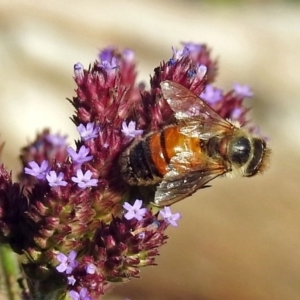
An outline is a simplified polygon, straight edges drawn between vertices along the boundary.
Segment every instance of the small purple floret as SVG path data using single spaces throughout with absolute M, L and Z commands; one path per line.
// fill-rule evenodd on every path
M 128 125 L 127 125 L 125 121 L 122 124 L 122 128 L 121 130 L 123 134 L 127 137 L 134 138 L 137 136 L 142 135 L 143 131 L 144 130 L 137 130 L 136 127 L 136 122 L 132 121 L 130 121 Z
M 182 43 L 185 49 L 188 49 L 189 53 L 193 54 L 194 53 L 198 53 L 202 50 L 203 46 L 201 44 L 191 43 L 193 42 L 188 42 L 186 43 Z
M 58 134 L 49 134 L 46 136 L 46 140 L 50 143 L 55 146 L 65 146 L 66 144 L 66 142 L 67 136 L 62 136 Z
M 99 53 L 99 57 L 100 61 L 111 61 L 112 57 L 113 59 L 114 48 L 112 47 L 108 47 L 104 49 Z
M 93 299 L 89 296 L 88 291 L 86 288 L 81 288 L 80 292 L 79 293 L 73 290 L 69 291 L 69 296 L 74 300 L 91 300 Z
M 234 108 L 231 113 L 230 118 L 230 119 L 234 120 L 238 120 L 241 116 L 243 112 L 243 109 L 241 108 Z
M 200 97 L 204 100 L 209 104 L 213 104 L 221 100 L 223 96 L 222 94 L 222 90 L 217 88 L 215 88 L 211 85 L 207 85 L 205 89 L 200 95 Z
M 70 285 L 74 285 L 76 282 L 76 280 L 72 274 L 71 276 L 68 276 L 67 278 L 69 286 Z
M 180 50 L 178 50 L 173 47 L 172 48 L 173 55 L 172 59 L 176 60 L 180 60 L 183 57 L 185 57 L 189 55 L 189 51 L 188 49 L 184 47 L 184 49 Z
M 94 126 L 96 125 L 92 122 L 90 122 L 85 125 L 87 126 L 85 126 L 82 124 L 81 123 L 78 127 L 77 125 L 77 130 L 79 133 L 82 139 L 82 140 L 86 141 L 97 137 L 99 132 L 100 128 L 99 126 Z
M 134 218 L 138 220 L 138 221 L 142 220 L 147 211 L 147 209 L 145 208 L 141 208 L 143 203 L 142 200 L 136 200 L 133 205 L 132 205 L 127 202 L 124 203 L 123 206 L 124 209 L 128 211 L 127 212 L 124 216 L 127 220 L 130 220 Z
M 253 92 L 251 90 L 249 86 L 245 85 L 241 85 L 237 83 L 236 82 L 233 86 L 233 91 L 234 89 L 235 94 L 244 98 L 249 97 L 249 98 L 253 96 Z
M 51 187 L 62 186 L 66 186 L 67 184 L 67 182 L 63 180 L 64 176 L 65 175 L 61 172 L 59 172 L 58 176 L 56 172 L 52 170 L 46 176 L 46 178 L 48 182 Z
M 94 264 L 90 263 L 89 262 L 85 268 L 87 273 L 90 274 L 94 274 L 96 271 L 96 266 Z
M 73 182 L 77 183 L 79 188 L 84 189 L 87 187 L 96 186 L 97 186 L 98 180 L 99 179 L 91 179 L 93 174 L 92 173 L 90 170 L 88 170 L 83 174 L 82 170 L 80 169 L 78 169 L 76 173 L 76 177 L 73 177 L 71 178 Z
M 178 221 L 181 217 L 180 213 L 176 213 L 172 214 L 172 213 L 169 206 L 168 208 L 167 206 L 163 208 L 165 209 L 160 210 L 160 214 L 161 214 L 165 221 L 172 225 L 172 226 L 177 227 L 178 225 L 176 221 Z
M 49 165 L 48 161 L 44 160 L 41 164 L 40 166 L 34 161 L 29 162 L 28 165 L 31 167 L 29 168 L 25 167 L 24 170 L 25 173 L 32 176 L 36 177 L 38 179 L 45 179 L 47 172 L 48 174 L 49 169 Z
M 132 63 L 134 61 L 135 55 L 134 51 L 133 51 L 130 49 L 124 49 L 122 55 L 124 59 L 127 63 Z
M 71 274 L 74 268 L 77 267 L 78 263 L 76 260 L 77 252 L 73 250 L 68 254 L 68 256 L 60 252 L 56 257 L 57 259 L 60 263 L 56 268 L 57 271 L 61 273 Z
M 82 145 L 79 150 L 78 153 L 71 147 L 69 147 L 68 146 L 67 151 L 69 155 L 72 159 L 72 161 L 76 164 L 81 164 L 89 161 L 93 159 L 93 156 L 88 156 L 90 149 Z
M 101 62 L 99 65 L 101 67 L 105 70 L 108 71 L 117 69 L 119 65 L 119 62 L 117 58 L 116 57 L 112 57 L 111 61 L 106 60 L 102 61 Z

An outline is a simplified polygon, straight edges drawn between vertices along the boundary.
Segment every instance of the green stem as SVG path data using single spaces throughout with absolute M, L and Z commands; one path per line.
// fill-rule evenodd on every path
M 20 290 L 19 287 L 18 283 L 18 279 L 20 276 L 19 266 L 16 255 L 11 249 L 8 245 L 0 245 L 0 262 L 1 260 L 3 274 L 6 287 L 7 295 L 9 300 L 21 300 Z

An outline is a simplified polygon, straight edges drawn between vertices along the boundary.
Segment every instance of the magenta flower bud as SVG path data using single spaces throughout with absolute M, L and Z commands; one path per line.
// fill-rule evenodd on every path
M 82 80 L 84 76 L 84 69 L 82 64 L 80 63 L 76 63 L 74 66 L 74 70 L 75 78 L 78 80 Z

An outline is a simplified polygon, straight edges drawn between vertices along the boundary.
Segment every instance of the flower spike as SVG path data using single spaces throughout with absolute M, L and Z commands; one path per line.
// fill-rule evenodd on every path
M 247 114 L 249 109 L 244 106 L 244 99 L 253 95 L 252 90 L 246 85 L 234 84 L 230 91 L 223 91 L 214 84 L 218 67 L 207 45 L 188 42 L 170 50 L 169 60 L 160 63 L 154 70 L 149 84 L 136 82 L 137 73 L 134 52 L 127 48 L 119 50 L 115 47 L 108 47 L 100 52 L 96 60 L 87 69 L 80 63 L 74 64 L 73 77 L 76 85 L 74 98 L 68 99 L 74 108 L 72 120 L 80 136 L 73 147 L 68 146 L 65 135 L 51 133 L 49 129 L 42 130 L 21 152 L 22 170 L 18 177 L 21 183 L 13 183 L 11 172 L 0 165 L 0 241 L 9 245 L 12 250 L 19 255 L 24 274 L 30 288 L 37 295 L 28 295 L 22 298 L 61 299 L 84 300 L 98 299 L 114 284 L 138 277 L 142 267 L 154 265 L 161 246 L 167 242 L 166 229 L 170 226 L 177 226 L 182 215 L 171 211 L 170 205 L 190 194 L 213 176 L 218 176 L 224 170 L 218 166 L 211 174 L 208 166 L 203 172 L 196 158 L 190 161 L 190 153 L 200 148 L 206 153 L 204 148 L 212 149 L 214 154 L 223 155 L 229 144 L 226 137 L 225 149 L 222 137 L 224 125 L 220 126 L 211 108 L 227 122 L 232 121 L 233 128 L 240 129 L 234 124 L 248 124 Z M 251 155 L 269 156 L 263 140 L 258 139 L 257 127 L 249 125 L 249 132 L 255 133 L 256 145 L 261 145 L 256 152 L 250 151 Z M 255 169 L 258 160 L 253 159 L 242 171 L 250 173 L 261 171 L 263 166 Z M 249 138 L 238 140 L 235 147 L 247 154 Z M 167 101 L 163 81 L 169 83 L 174 93 Z M 210 131 L 217 130 L 210 142 Z M 222 141 L 222 151 L 215 146 Z M 207 115 L 201 114 L 205 107 Z M 178 155 L 185 148 L 183 156 Z M 195 172 L 188 171 L 195 166 Z M 250 155 L 244 155 L 241 159 L 245 159 Z M 239 165 L 239 154 L 236 160 Z

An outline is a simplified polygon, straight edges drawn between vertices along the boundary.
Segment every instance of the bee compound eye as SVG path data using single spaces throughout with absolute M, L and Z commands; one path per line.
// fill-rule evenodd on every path
M 244 137 L 239 137 L 232 142 L 230 151 L 231 153 L 230 157 L 231 157 L 232 162 L 237 164 L 242 165 L 249 161 L 251 150 L 251 145 L 249 139 L 248 139 Z
M 263 171 L 263 170 L 267 165 L 268 164 L 263 162 L 268 159 L 268 156 L 270 152 L 271 151 L 266 148 L 266 142 L 263 140 L 258 138 L 254 138 L 252 141 L 253 153 L 245 171 L 246 176 L 249 177 L 253 176 L 259 171 Z

